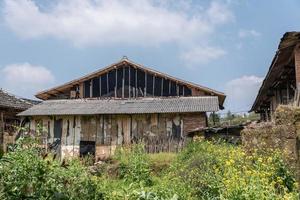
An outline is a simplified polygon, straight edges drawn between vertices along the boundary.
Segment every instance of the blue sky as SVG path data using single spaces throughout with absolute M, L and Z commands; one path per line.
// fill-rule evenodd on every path
M 300 30 L 300 0 L 211 0 L 184 1 L 180 0 L 113 0 L 109 1 L 101 0 L 2 0 L 0 4 L 1 15 L 0 20 L 0 87 L 20 96 L 32 98 L 36 92 L 68 81 L 103 67 L 119 60 L 125 55 L 131 60 L 182 79 L 194 82 L 226 93 L 228 97 L 225 104 L 226 108 L 236 112 L 248 110 L 267 71 L 277 48 L 280 39 L 286 31 L 295 31 Z

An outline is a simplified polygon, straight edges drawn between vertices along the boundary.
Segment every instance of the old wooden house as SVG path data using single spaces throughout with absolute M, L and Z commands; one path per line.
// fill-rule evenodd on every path
M 223 93 L 189 82 L 175 78 L 171 76 L 146 67 L 124 58 L 122 60 L 102 69 L 54 88 L 40 92 L 35 96 L 45 101 L 19 114 L 21 116 L 31 118 L 30 127 L 31 131 L 35 131 L 42 126 L 43 134 L 47 136 L 48 143 L 58 143 L 61 157 L 84 155 L 88 153 L 95 155 L 97 160 L 106 158 L 113 153 L 117 145 L 125 145 L 139 142 L 143 142 L 148 152 L 177 151 L 185 143 L 187 133 L 192 130 L 207 126 L 206 112 L 218 111 L 223 105 L 225 98 Z
M 286 32 L 280 42 L 278 48 L 271 64 L 268 72 L 263 82 L 253 105 L 250 111 L 255 111 L 256 113 L 260 113 L 262 120 L 267 120 L 267 121 L 272 119 L 272 114 L 279 104 L 286 104 L 295 103 L 299 106 L 300 76 L 300 32 Z
M 39 102 L 31 100 L 30 100 L 23 98 L 18 97 L 5 91 L 2 89 L 0 89 L 0 141 L 1 149 L 4 150 L 6 149 L 6 145 L 7 141 L 5 141 L 5 138 L 9 138 L 11 136 L 13 137 L 15 134 L 17 125 L 18 126 L 20 126 L 21 119 L 17 115 L 17 113 L 21 112 L 29 108 L 35 104 Z

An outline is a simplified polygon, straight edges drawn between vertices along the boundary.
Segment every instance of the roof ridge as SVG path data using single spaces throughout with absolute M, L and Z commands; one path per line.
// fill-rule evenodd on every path
M 189 100 L 195 99 L 193 100 L 200 99 L 218 99 L 218 97 L 216 96 L 190 96 L 188 97 L 153 97 L 135 98 L 127 99 L 123 99 L 105 98 L 93 98 L 85 99 L 87 98 L 73 99 L 55 99 L 42 101 L 42 103 L 46 103 L 50 102 L 57 103 L 69 103 L 74 102 L 72 103 L 85 102 L 95 102 L 99 101 L 106 102 L 139 102 L 148 101 L 146 102 L 155 101 L 167 101 L 186 100 L 191 99 Z

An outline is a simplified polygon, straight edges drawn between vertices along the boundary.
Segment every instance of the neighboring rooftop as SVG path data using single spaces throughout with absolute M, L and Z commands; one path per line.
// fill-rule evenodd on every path
M 22 111 L 27 109 L 38 103 L 39 103 L 39 101 L 31 100 L 23 98 L 18 97 L 5 91 L 2 89 L 0 89 L 0 107 L 5 108 L 10 108 Z
M 250 111 L 256 111 L 260 108 L 259 107 L 268 96 L 268 91 L 275 85 L 273 85 L 276 80 L 279 79 L 282 74 L 286 69 L 293 58 L 293 52 L 295 47 L 300 41 L 300 32 L 286 32 L 282 37 L 275 55 L 270 66 L 267 74 L 261 86 L 257 96 L 253 105 Z
M 144 98 L 128 100 L 106 99 L 107 100 L 99 99 L 88 99 L 66 100 L 51 100 L 45 101 L 39 104 L 34 106 L 27 110 L 19 114 L 19 116 L 33 116 L 56 115 L 83 115 L 106 114 L 133 114 L 156 113 L 177 113 L 200 112 L 213 112 L 219 110 L 219 104 L 217 96 L 202 96 L 200 97 L 185 97 L 163 98 Z

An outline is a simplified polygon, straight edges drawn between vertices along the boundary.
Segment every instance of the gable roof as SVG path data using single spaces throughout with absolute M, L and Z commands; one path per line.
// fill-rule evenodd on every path
M 278 77 L 284 70 L 285 65 L 287 64 L 293 59 L 292 54 L 294 51 L 295 46 L 300 43 L 300 32 L 286 32 L 282 37 L 275 55 L 270 66 L 266 76 L 260 88 L 256 98 L 254 102 L 250 111 L 256 111 L 258 110 L 261 103 L 267 95 L 267 92 Z
M 219 106 L 218 97 L 214 96 L 197 96 L 193 97 L 183 97 L 161 98 L 143 98 L 126 100 L 124 99 L 87 99 L 65 100 L 49 100 L 45 101 L 40 104 L 34 106 L 23 112 L 17 115 L 22 116 L 34 116 L 57 115 L 84 115 L 107 114 L 129 114 L 172 113 L 179 113 L 202 112 L 213 112 L 219 110 Z
M 223 93 L 194 83 L 177 78 L 174 77 L 164 73 L 157 71 L 134 62 L 130 60 L 126 57 L 124 57 L 121 61 L 112 64 L 106 67 L 76 79 L 73 80 L 64 84 L 50 89 L 39 92 L 36 96 L 38 98 L 45 100 L 45 96 L 47 96 L 47 94 L 54 94 L 71 87 L 82 82 L 98 76 L 103 74 L 115 68 L 124 64 L 128 64 L 133 66 L 134 67 L 145 71 L 156 75 L 182 84 L 188 86 L 195 88 L 213 95 L 218 96 L 220 105 L 223 105 L 226 95 Z
M 27 109 L 38 103 L 38 101 L 30 100 L 23 98 L 16 97 L 16 96 L 7 92 L 2 89 L 0 89 L 0 107 L 5 108 L 10 108 L 22 111 Z

